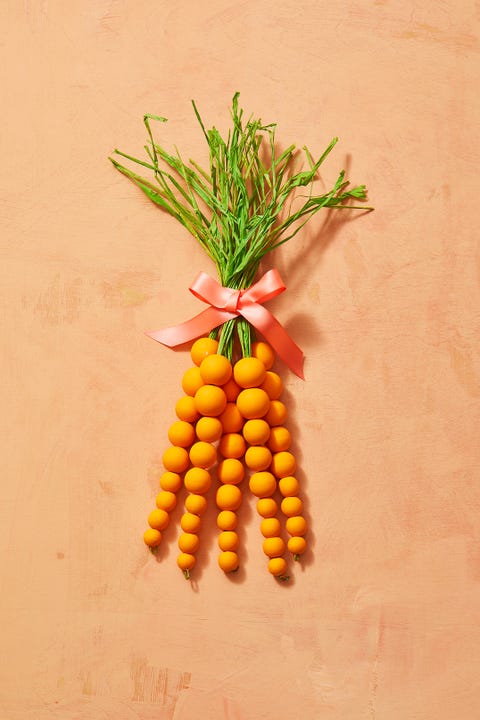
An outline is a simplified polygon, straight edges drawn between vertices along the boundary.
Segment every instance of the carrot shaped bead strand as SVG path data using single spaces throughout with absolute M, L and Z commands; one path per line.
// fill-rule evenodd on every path
M 228 573 L 238 569 L 239 561 L 237 551 L 239 543 L 239 537 L 236 531 L 238 520 L 236 512 L 240 506 L 242 498 L 241 491 L 238 485 L 243 479 L 244 469 L 240 460 L 233 458 L 227 458 L 219 464 L 219 479 L 223 483 L 218 489 L 216 499 L 219 510 L 217 518 L 217 525 L 220 531 L 218 538 L 218 544 L 220 551 L 218 562 L 221 569 Z M 228 463 L 230 467 L 222 466 L 222 463 Z
M 286 450 L 281 450 L 273 454 L 271 467 L 269 467 L 278 479 L 279 490 L 283 497 L 281 504 L 281 508 L 282 512 L 286 518 L 286 530 L 291 537 L 288 542 L 288 549 L 293 555 L 295 560 L 299 560 L 300 556 L 305 552 L 307 546 L 304 537 L 307 531 L 307 524 L 305 519 L 302 514 L 303 510 L 303 504 L 299 496 L 299 484 L 294 474 L 296 470 L 296 463 L 294 455 L 290 452 Z
M 223 424 L 224 432 L 220 440 L 218 450 L 222 459 L 217 466 L 217 475 L 221 484 L 217 491 L 216 500 L 219 511 L 217 518 L 217 525 L 220 531 L 218 538 L 218 544 L 220 551 L 218 562 L 220 568 L 226 573 L 237 571 L 239 564 L 239 558 L 237 553 L 239 538 L 236 530 L 238 519 L 236 512 L 240 506 L 242 499 L 242 494 L 239 486 L 245 477 L 245 470 L 242 460 L 245 453 L 246 444 L 241 431 L 244 422 L 234 403 L 230 403 L 231 409 L 228 415 L 223 417 Z M 230 387 L 228 390 L 231 397 L 235 396 L 239 391 L 238 385 L 235 389 L 229 380 Z
M 194 567 L 196 560 L 195 556 L 200 543 L 199 533 L 201 526 L 201 516 L 205 512 L 207 505 L 206 495 L 211 485 L 211 476 L 207 468 L 194 465 L 185 474 L 183 483 L 188 493 L 185 502 L 185 509 L 180 522 L 182 532 L 178 540 L 180 554 L 177 559 L 177 564 L 184 573 L 186 579 L 190 579 L 190 572 Z
M 181 519 L 181 525 L 182 533 L 178 540 L 178 546 L 181 552 L 176 562 L 188 580 L 196 561 L 196 553 L 200 544 L 199 532 L 201 525 L 200 517 L 206 509 L 207 503 L 205 496 L 209 491 L 211 484 L 211 476 L 209 469 L 217 462 L 217 452 L 214 443 L 220 435 L 222 430 L 221 424 L 217 418 L 213 416 L 206 415 L 198 419 L 195 428 L 195 440 L 189 449 L 189 460 L 192 466 L 184 475 L 184 485 L 189 494 L 185 502 L 185 511 Z M 194 396 L 197 412 L 201 412 L 197 402 L 197 396 Z
M 295 560 L 299 560 L 301 555 L 305 552 L 307 545 L 306 541 L 304 537 L 307 531 L 307 523 L 302 514 L 303 510 L 303 503 L 299 496 L 299 485 L 295 476 L 291 475 L 285 475 L 279 479 L 279 490 L 283 497 L 281 504 L 281 508 L 282 512 L 286 518 L 286 529 L 290 537 L 287 545 L 288 549 L 293 555 Z
M 286 574 L 287 568 L 283 555 L 286 549 L 284 540 L 280 536 L 280 523 L 276 517 L 278 506 L 273 496 L 277 488 L 277 482 L 275 477 L 271 472 L 265 471 L 253 472 L 250 478 L 249 485 L 250 490 L 258 498 L 257 510 L 262 518 L 260 529 L 264 538 L 263 545 L 263 551 L 269 557 L 268 568 L 272 574 L 282 580 L 288 579 Z
M 236 399 L 236 407 L 245 420 L 243 428 L 243 436 L 248 445 L 245 455 L 245 464 L 253 473 L 250 478 L 249 485 L 251 492 L 259 498 L 268 498 L 275 493 L 277 484 L 274 475 L 266 471 L 272 463 L 272 453 L 265 445 L 270 433 L 270 427 L 266 417 L 269 411 L 271 402 L 266 390 L 261 387 L 265 381 L 267 373 L 267 368 L 261 354 L 257 352 L 261 357 L 245 357 L 241 359 L 234 365 L 233 374 L 235 382 L 242 388 Z M 264 550 L 270 558 L 282 556 L 284 550 L 284 544 L 280 537 L 274 538 L 265 536 Z M 269 353 L 270 347 L 265 343 L 253 345 L 252 350 L 264 350 L 264 356 L 268 355 L 267 364 L 270 368 L 273 363 L 273 353 Z M 286 567 L 279 567 L 281 562 L 277 561 L 280 576 L 285 573 Z
M 195 439 L 195 429 L 189 421 L 179 419 L 169 427 L 168 435 L 171 445 L 163 454 L 162 460 L 165 470 L 160 479 L 161 490 L 156 499 L 156 508 L 148 516 L 149 529 L 144 533 L 144 542 L 154 553 L 161 542 L 163 532 L 169 524 L 169 514 L 175 509 L 177 502 L 176 495 L 182 485 L 182 475 L 190 464 L 188 449 Z
M 217 461 L 217 452 L 214 443 L 218 438 L 222 430 L 221 424 L 216 417 L 207 414 L 199 417 L 195 426 L 194 439 L 189 451 L 189 461 L 192 466 L 184 475 L 184 485 L 189 494 L 185 501 L 185 511 L 181 519 L 181 526 L 182 532 L 178 540 L 180 554 L 177 559 L 177 564 L 183 571 L 186 578 L 190 579 L 190 572 L 196 563 L 196 555 L 200 542 L 199 533 L 201 526 L 201 517 L 207 506 L 206 495 L 211 485 L 211 475 L 209 470 Z M 195 408 L 199 416 L 202 414 L 197 392 L 194 397 Z M 208 413 L 213 407 L 206 402 Z M 214 404 L 218 402 L 218 394 L 213 399 Z M 202 389 L 209 388 L 205 384 Z M 220 390 L 213 385 L 214 390 Z M 221 395 L 219 402 L 223 402 Z
M 180 536 L 178 542 L 181 551 L 177 559 L 177 564 L 184 573 L 186 579 L 190 579 L 190 572 L 193 568 L 196 562 L 196 558 L 194 548 L 197 549 L 199 544 L 199 533 L 201 526 L 201 517 L 207 509 L 207 501 L 205 495 L 198 493 L 190 492 L 186 498 L 185 503 L 185 511 L 181 519 L 181 528 L 183 532 Z
M 270 432 L 266 444 L 272 455 L 270 470 L 278 479 L 280 492 L 284 496 L 281 503 L 281 510 L 286 519 L 286 529 L 290 536 L 287 546 L 289 551 L 293 554 L 295 560 L 299 560 L 300 556 L 305 552 L 307 545 L 304 536 L 307 530 L 307 524 L 302 515 L 303 509 L 303 504 L 298 494 L 299 490 L 297 481 L 294 475 L 296 468 L 296 461 L 294 456 L 289 450 L 291 443 L 290 431 L 283 424 L 287 417 L 287 408 L 280 400 L 283 388 L 281 378 L 274 372 L 268 369 L 261 387 L 267 392 L 271 402 L 265 421 L 270 424 Z M 266 352 L 262 346 L 257 352 Z
M 218 487 L 216 495 L 216 503 L 220 512 L 217 517 L 217 525 L 222 531 L 219 536 L 219 546 L 221 551 L 218 558 L 218 563 L 221 569 L 226 573 L 236 571 L 239 566 L 239 558 L 236 550 L 238 546 L 238 536 L 235 530 L 237 522 L 237 517 L 236 512 L 240 507 L 242 500 L 242 494 L 238 485 L 230 483 L 224 483 Z
M 144 534 L 144 541 L 154 552 L 162 540 L 162 533 L 169 524 L 169 514 L 175 509 L 177 502 L 176 496 L 182 485 L 182 476 L 189 466 L 191 461 L 189 452 L 197 437 L 194 423 L 199 419 L 200 415 L 195 403 L 195 394 L 204 384 L 198 365 L 200 360 L 211 352 L 216 351 L 218 343 L 207 338 L 203 338 L 199 345 L 194 343 L 191 354 L 195 365 L 185 372 L 182 379 L 182 388 L 185 394 L 176 404 L 175 409 L 178 420 L 172 423 L 168 430 L 168 438 L 171 444 L 163 454 L 162 460 L 165 471 L 160 480 L 161 491 L 156 498 L 156 509 L 151 512 L 148 517 L 149 528 Z

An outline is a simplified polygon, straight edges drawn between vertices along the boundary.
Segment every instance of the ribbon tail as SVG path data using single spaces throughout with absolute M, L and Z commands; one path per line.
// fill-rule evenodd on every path
M 194 317 L 180 324 L 162 329 L 144 333 L 148 336 L 168 347 L 174 347 L 183 344 L 209 332 L 214 328 L 233 318 L 238 316 L 236 314 L 210 307 L 205 310 Z
M 303 364 L 304 356 L 302 351 L 291 338 L 283 327 L 273 315 L 264 307 L 256 303 L 243 306 L 240 312 L 257 330 L 259 330 L 276 351 L 278 355 L 295 374 L 304 380 Z

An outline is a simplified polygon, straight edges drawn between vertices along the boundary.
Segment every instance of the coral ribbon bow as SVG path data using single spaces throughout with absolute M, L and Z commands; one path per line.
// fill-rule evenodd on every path
M 185 343 L 209 332 L 214 328 L 241 315 L 265 337 L 280 357 L 300 378 L 304 379 L 303 368 L 303 353 L 276 319 L 262 304 L 283 292 L 286 288 L 277 270 L 273 269 L 267 272 L 253 285 L 248 289 L 240 290 L 224 287 L 206 273 L 200 272 L 189 289 L 195 296 L 211 306 L 198 315 L 183 323 L 160 330 L 146 333 L 150 337 L 167 346 L 172 347 Z

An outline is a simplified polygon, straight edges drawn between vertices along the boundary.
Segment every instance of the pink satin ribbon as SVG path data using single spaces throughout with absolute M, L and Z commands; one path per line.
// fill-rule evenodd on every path
M 160 330 L 146 333 L 150 337 L 169 347 L 174 347 L 206 334 L 216 327 L 241 315 L 265 337 L 280 357 L 300 378 L 304 379 L 303 368 L 303 353 L 276 319 L 262 304 L 283 292 L 286 288 L 277 270 L 273 269 L 266 272 L 250 289 L 238 290 L 221 286 L 218 282 L 205 273 L 200 272 L 189 289 L 197 298 L 211 306 L 186 322 Z

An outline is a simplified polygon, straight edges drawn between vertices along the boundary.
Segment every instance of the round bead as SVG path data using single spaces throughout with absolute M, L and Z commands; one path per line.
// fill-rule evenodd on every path
M 156 495 L 156 504 L 158 509 L 164 510 L 168 513 L 172 512 L 176 506 L 177 501 L 176 495 L 172 492 L 168 491 L 162 491 Z
M 301 516 L 294 516 L 288 518 L 286 522 L 286 528 L 288 533 L 293 536 L 303 536 L 307 531 L 307 524 L 305 519 Z
M 187 533 L 196 533 L 200 530 L 201 524 L 201 518 L 195 513 L 185 512 L 182 517 L 180 523 L 182 530 Z
M 215 446 L 210 443 L 202 441 L 198 441 L 191 446 L 189 455 L 192 465 L 198 468 L 208 468 L 215 464 L 217 455 Z
M 232 367 L 230 362 L 224 355 L 213 354 L 207 356 L 202 362 L 200 366 L 200 373 L 205 384 L 222 385 L 228 382 L 232 374 Z
M 242 499 L 242 494 L 237 485 L 226 484 L 219 487 L 216 494 L 216 502 L 218 507 L 222 510 L 228 510 L 235 511 L 240 507 Z
M 185 473 L 184 482 L 185 487 L 190 493 L 199 494 L 203 494 L 209 491 L 211 483 L 211 477 L 209 472 L 205 469 L 201 467 L 193 467 Z
M 277 514 L 278 508 L 276 501 L 270 497 L 260 498 L 257 502 L 257 510 L 258 514 L 264 518 L 269 518 L 273 517 Z
M 219 534 L 218 541 L 219 548 L 223 551 L 234 551 L 238 548 L 239 542 L 239 538 L 237 533 L 233 531 L 224 531 Z
M 202 415 L 212 417 L 216 417 L 222 414 L 225 409 L 227 403 L 224 391 L 220 387 L 210 384 L 208 385 L 204 385 L 197 390 L 195 394 L 195 406 L 197 411 Z
M 180 447 L 170 446 L 164 453 L 162 459 L 163 464 L 166 470 L 175 473 L 181 473 L 185 471 L 189 464 L 189 458 L 188 453 L 184 448 Z
M 272 367 L 274 363 L 275 357 L 274 353 L 270 345 L 263 341 L 259 341 L 252 344 L 252 355 L 262 361 L 263 364 L 268 371 Z
M 261 419 L 247 420 L 243 427 L 243 434 L 246 441 L 251 445 L 262 445 L 266 443 L 270 435 L 270 427 L 266 421 Z
M 218 560 L 219 567 L 226 573 L 233 572 L 239 567 L 239 560 L 238 556 L 235 552 L 231 551 L 225 551 L 220 553 Z
M 185 503 L 185 509 L 190 513 L 200 516 L 206 511 L 207 505 L 207 501 L 204 496 L 199 494 L 192 493 L 187 496 Z
M 217 417 L 205 417 L 200 418 L 196 424 L 195 431 L 198 439 L 203 441 L 212 443 L 220 439 L 223 429 L 221 422 Z
M 252 357 L 240 359 L 235 365 L 233 371 L 234 379 L 239 386 L 243 388 L 251 388 L 260 386 L 265 378 L 266 370 L 264 365 L 259 359 Z
M 237 398 L 236 405 L 241 415 L 246 419 L 255 419 L 264 417 L 268 412 L 270 405 L 270 400 L 266 392 L 260 388 L 250 388 L 242 390 Z
M 223 435 L 218 448 L 221 455 L 226 458 L 241 458 L 245 454 L 246 444 L 243 436 L 237 433 L 227 433 Z
M 287 545 L 288 549 L 291 553 L 295 555 L 299 555 L 303 554 L 306 550 L 307 544 L 303 536 L 292 536 L 288 541 Z
M 270 466 L 272 459 L 272 455 L 269 449 L 263 446 L 253 446 L 248 448 L 245 454 L 245 463 L 250 470 L 257 471 L 265 470 Z
M 261 386 L 267 393 L 271 400 L 277 400 L 281 395 L 283 390 L 283 386 L 282 381 L 280 377 L 276 372 L 268 371 L 265 376 L 265 378 Z
M 284 515 L 288 517 L 292 517 L 301 514 L 303 510 L 303 504 L 301 500 L 298 496 L 288 496 L 283 499 L 281 503 L 281 509 Z
M 293 476 L 287 476 L 280 479 L 278 484 L 280 492 L 284 497 L 288 497 L 297 496 L 299 492 L 299 485 L 297 479 Z
M 289 431 L 286 427 L 282 426 L 277 426 L 271 428 L 270 434 L 267 445 L 272 452 L 279 452 L 287 450 L 290 446 L 291 442 L 291 436 Z
M 160 531 L 165 529 L 169 523 L 169 516 L 168 512 L 162 509 L 158 508 L 150 512 L 148 519 L 148 523 L 150 526 L 152 528 Z
M 250 477 L 249 486 L 252 493 L 259 498 L 271 496 L 275 491 L 277 484 L 276 480 L 273 474 L 269 472 L 256 472 Z
M 216 354 L 218 349 L 218 341 L 212 338 L 206 337 L 202 337 L 195 341 L 192 346 L 190 354 L 193 362 L 198 366 L 200 365 L 203 359 L 212 354 Z
M 160 479 L 160 486 L 162 490 L 166 490 L 175 493 L 179 491 L 182 485 L 182 479 L 180 474 L 169 471 L 163 473 Z
M 287 565 L 285 560 L 281 557 L 276 557 L 270 559 L 268 563 L 268 569 L 270 573 L 276 577 L 284 576 L 287 570 Z
M 147 546 L 151 548 L 157 547 L 160 543 L 162 538 L 162 533 L 157 530 L 152 528 L 148 528 L 144 533 L 144 541 Z
M 264 553 L 269 557 L 278 557 L 284 554 L 286 548 L 284 540 L 280 537 L 268 537 L 263 541 L 262 548 Z
M 217 524 L 218 528 L 224 531 L 231 531 L 235 529 L 237 525 L 238 521 L 238 517 L 235 512 L 228 510 L 221 510 L 217 517 Z
M 183 532 L 180 536 L 178 540 L 178 546 L 181 551 L 185 553 L 194 554 L 198 549 L 200 542 L 198 535 L 193 533 L 189 533 Z
M 272 517 L 263 519 L 261 523 L 260 528 L 262 535 L 266 538 L 271 537 L 275 537 L 279 536 L 281 530 L 280 521 L 276 518 Z
M 180 398 L 176 403 L 175 410 L 177 417 L 181 420 L 189 422 L 195 422 L 200 416 L 196 408 L 194 398 L 187 395 Z
M 284 452 L 275 453 L 272 458 L 271 469 L 273 473 L 279 478 L 293 475 L 296 469 L 296 461 L 294 455 L 287 451 L 282 451 Z
M 245 473 L 245 468 L 240 460 L 233 458 L 226 458 L 218 464 L 217 472 L 218 478 L 221 483 L 238 485 L 243 480 Z
M 285 404 L 279 400 L 272 400 L 269 407 L 268 411 L 265 416 L 266 421 L 268 422 L 271 427 L 282 425 L 285 421 L 287 417 L 287 410 Z
M 172 445 L 184 448 L 189 447 L 194 442 L 195 436 L 195 431 L 193 427 L 190 423 L 180 420 L 178 420 L 171 425 L 168 431 L 168 437 Z
M 177 559 L 177 564 L 180 569 L 184 571 L 190 570 L 194 567 L 196 560 L 195 556 L 193 554 L 187 553 L 182 552 Z
M 182 381 L 182 388 L 186 394 L 190 396 L 194 396 L 197 391 L 204 383 L 200 373 L 200 369 L 196 366 L 194 366 L 186 371 L 183 376 Z
M 221 421 L 224 433 L 236 433 L 242 430 L 244 420 L 236 404 L 234 403 L 227 403 L 224 410 L 220 416 L 220 421 Z

